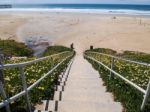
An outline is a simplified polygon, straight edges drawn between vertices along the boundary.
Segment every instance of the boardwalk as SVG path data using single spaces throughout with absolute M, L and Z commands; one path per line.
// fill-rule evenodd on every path
M 48 105 L 46 110 L 52 111 L 63 112 L 122 112 L 122 107 L 120 103 L 118 102 L 114 102 L 111 93 L 106 92 L 106 89 L 104 85 L 103 87 L 103 82 L 101 78 L 99 78 L 99 73 L 92 68 L 91 64 L 86 61 L 83 57 L 83 55 L 77 55 L 75 58 L 73 63 L 68 77 L 67 80 L 64 86 L 64 82 L 66 79 L 67 74 L 63 77 L 62 82 L 60 86 L 58 86 L 58 89 L 55 94 L 54 101 L 49 101 Z M 46 100 L 44 104 L 46 105 Z M 65 90 L 62 92 L 60 91 Z

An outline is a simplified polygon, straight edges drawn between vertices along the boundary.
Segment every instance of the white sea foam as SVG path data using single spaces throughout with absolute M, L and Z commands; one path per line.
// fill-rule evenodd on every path
M 9 9 L 0 9 L 0 12 L 26 12 L 30 11 L 35 12 L 62 12 L 77 13 L 81 13 L 96 14 L 109 14 L 124 15 L 137 15 L 150 16 L 150 11 L 133 10 L 129 10 L 121 9 L 117 10 L 116 8 L 116 10 L 114 9 L 110 10 L 112 9 L 68 9 L 64 8 L 66 9 L 62 8 L 13 8 Z

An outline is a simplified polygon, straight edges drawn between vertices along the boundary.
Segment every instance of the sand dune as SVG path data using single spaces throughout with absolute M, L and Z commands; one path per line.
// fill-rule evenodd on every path
M 46 12 L 40 13 L 33 13 L 29 12 L 31 13 L 23 13 L 25 14 L 17 13 L 10 14 L 8 13 L 4 15 L 2 13 L 0 16 L 0 34 L 1 38 L 13 38 L 17 40 L 24 41 L 28 40 L 34 37 L 34 39 L 37 38 L 41 37 L 45 39 L 50 42 L 52 42 L 55 44 L 63 45 L 68 46 L 72 43 L 74 43 L 76 50 L 80 53 L 89 48 L 90 45 L 93 45 L 95 47 L 100 47 L 111 48 L 119 51 L 126 50 L 142 51 L 143 52 L 150 53 L 150 18 L 138 17 L 131 17 L 133 16 L 127 17 L 119 16 L 118 15 L 116 19 L 113 19 L 113 16 L 104 15 L 88 14 L 79 14 L 57 13 L 50 13 Z

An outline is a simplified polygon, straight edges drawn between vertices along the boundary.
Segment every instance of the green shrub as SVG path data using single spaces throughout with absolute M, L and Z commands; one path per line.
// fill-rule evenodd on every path
M 113 55 L 111 54 L 115 55 L 117 52 L 114 50 L 106 48 L 96 48 L 92 50 L 88 50 L 86 51 L 91 51 L 103 53 L 109 54 Z
M 46 56 L 54 54 L 65 51 L 74 51 L 70 48 L 69 48 L 62 46 L 51 46 L 47 48 L 43 55 L 44 56 Z
M 5 55 L 20 56 L 25 56 L 30 57 L 28 56 L 33 56 L 33 50 L 29 48 L 23 43 L 14 41 L 15 40 L 0 40 L 0 47 Z
M 121 54 L 119 55 L 125 58 L 126 58 L 137 61 L 143 62 L 150 63 L 150 54 L 145 53 L 141 52 L 127 51 L 125 51 Z

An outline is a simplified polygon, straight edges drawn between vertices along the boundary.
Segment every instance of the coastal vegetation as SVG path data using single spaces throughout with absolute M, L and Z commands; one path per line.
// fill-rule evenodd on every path
M 57 46 L 49 46 L 45 51 L 43 54 L 43 56 L 46 56 L 54 54 L 65 51 L 74 51 L 72 49 L 64 46 L 59 46 L 55 45 Z
M 69 48 L 61 46 L 51 46 L 45 51 L 44 56 L 50 56 L 49 58 L 32 64 L 25 67 L 24 69 L 24 73 L 26 77 L 27 86 L 29 87 L 30 86 L 34 83 L 40 78 L 48 72 L 67 57 L 71 55 L 74 51 Z M 53 97 L 56 85 L 59 83 L 58 80 L 59 77 L 58 76 L 62 73 L 60 72 L 64 72 L 67 65 L 72 57 L 70 57 L 65 61 L 55 70 L 49 75 L 36 87 L 29 92 L 30 101 L 32 105 L 33 108 L 35 104 L 39 102 L 40 104 L 41 100 L 44 100 L 53 99 Z M 8 69 L 8 68 L 3 70 L 4 76 L 4 88 L 6 92 L 8 98 L 9 98 L 17 94 L 23 90 L 23 89 L 20 72 L 19 68 L 12 68 Z M 26 109 L 26 103 L 24 97 L 22 97 L 10 104 L 12 110 L 10 111 L 15 112 L 17 111 L 15 110 L 19 107 Z M 13 64 L 25 62 L 30 61 L 35 59 L 35 57 L 31 57 L 33 58 L 19 59 L 13 60 L 9 60 L 5 61 L 5 64 Z M 51 56 L 54 54 L 60 53 L 66 51 L 70 51 L 68 52 L 57 55 Z M 4 108 L 0 110 L 0 111 L 5 112 L 5 108 Z M 0 97 L 0 101 L 2 101 L 2 97 Z
M 112 76 L 110 79 L 110 71 L 101 65 L 101 66 L 97 63 L 89 59 L 87 59 L 99 73 L 104 82 L 104 84 L 107 88 L 107 91 L 113 93 L 114 97 L 115 100 L 121 102 L 124 108 L 124 112 L 140 112 L 140 108 L 143 100 L 143 94 L 118 77 L 112 74 Z M 150 68 L 146 66 L 133 63 L 127 62 L 123 60 L 116 59 L 114 62 L 113 70 L 117 72 L 127 79 L 134 83 L 145 90 L 146 90 L 150 77 Z M 115 56 L 122 57 L 126 59 L 133 60 L 146 63 L 150 63 L 150 54 L 142 53 L 141 52 L 125 51 L 122 53 L 118 53 L 115 51 L 111 49 L 98 48 L 98 49 L 89 50 L 85 51 L 85 55 L 86 54 L 99 61 L 100 61 L 109 67 L 111 67 L 111 63 L 112 59 L 109 57 L 105 55 L 102 55 L 89 52 L 91 51 L 103 53 L 110 54 Z M 148 102 L 144 111 L 145 112 L 149 112 L 150 108 L 150 102 Z
M 24 56 L 29 57 L 33 56 L 33 50 L 27 47 L 27 45 L 25 45 L 25 44 L 21 42 L 17 42 L 13 40 L 1 40 L 0 38 L 0 47 L 2 51 L 4 54 L 4 55 L 11 56 L 20 56 L 20 57 Z

